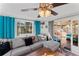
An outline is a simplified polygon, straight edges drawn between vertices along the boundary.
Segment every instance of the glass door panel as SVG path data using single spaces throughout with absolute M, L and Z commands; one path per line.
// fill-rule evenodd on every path
M 69 19 L 65 27 L 66 33 L 66 44 L 65 48 L 69 50 L 71 50 L 71 21 Z
M 78 20 L 73 20 L 72 23 L 72 27 L 73 39 L 73 44 L 74 46 L 78 46 Z

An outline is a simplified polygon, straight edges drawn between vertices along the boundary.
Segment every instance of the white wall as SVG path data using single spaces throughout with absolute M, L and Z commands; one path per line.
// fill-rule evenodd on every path
M 41 24 L 41 33 L 47 33 L 48 31 L 48 22 L 42 21 L 41 22 L 41 23 L 44 22 L 44 24 Z
M 52 40 L 52 37 L 49 32 L 49 28 L 48 21 L 40 21 L 42 22 L 40 23 L 44 22 L 43 26 L 41 23 L 41 32 L 43 34 L 49 35 L 47 36 L 50 37 Z
M 41 33 L 47 33 L 48 31 L 48 23 L 46 22 L 43 23 L 45 24 L 41 24 Z M 41 23 L 43 22 L 42 20 Z M 47 28 L 46 29 L 46 27 L 47 27 Z

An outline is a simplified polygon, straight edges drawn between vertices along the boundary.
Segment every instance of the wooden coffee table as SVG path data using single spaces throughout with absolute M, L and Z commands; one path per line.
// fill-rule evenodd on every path
M 31 53 L 26 56 L 56 56 L 57 54 L 56 50 L 54 53 L 53 51 L 49 49 L 44 47 L 45 48 L 41 48 L 37 50 L 32 52 L 33 53 Z

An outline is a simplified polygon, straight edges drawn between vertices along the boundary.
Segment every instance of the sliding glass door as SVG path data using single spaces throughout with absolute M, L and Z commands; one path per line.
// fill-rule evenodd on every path
M 71 23 L 70 25 L 71 21 L 70 20 L 64 19 L 65 20 L 60 20 L 54 21 L 53 32 L 55 33 L 53 33 L 55 37 L 56 37 L 60 40 L 61 46 L 61 47 L 65 48 L 69 50 L 71 50 Z
M 73 20 L 72 23 L 72 35 L 73 33 L 72 37 L 73 43 L 74 46 L 78 46 L 78 31 L 79 33 L 78 28 L 79 28 L 78 24 L 78 20 Z

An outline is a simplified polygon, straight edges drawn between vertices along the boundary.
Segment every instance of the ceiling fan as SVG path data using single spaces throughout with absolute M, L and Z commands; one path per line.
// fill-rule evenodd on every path
M 59 14 L 51 9 L 53 9 L 54 8 L 68 3 L 40 3 L 39 6 L 39 8 L 32 8 L 28 9 L 24 8 L 26 9 L 21 9 L 22 12 L 30 11 L 34 11 L 38 10 L 39 12 L 38 17 L 37 15 L 38 18 L 41 17 L 47 16 L 45 17 L 52 15 L 56 16 L 57 15 Z

